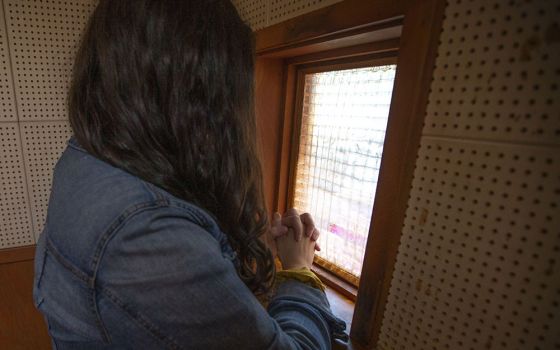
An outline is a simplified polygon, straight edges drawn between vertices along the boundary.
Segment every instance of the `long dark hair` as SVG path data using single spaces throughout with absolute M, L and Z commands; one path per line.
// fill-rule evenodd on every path
M 174 195 L 202 207 L 214 216 L 240 259 L 239 276 L 255 292 L 267 290 L 274 276 L 274 262 L 270 252 L 259 238 L 268 226 L 263 194 L 261 168 L 257 153 L 253 94 L 254 52 L 252 31 L 239 17 L 233 5 L 227 0 L 101 0 L 90 20 L 75 61 L 72 86 L 69 96 L 69 115 L 74 134 L 79 144 L 94 156 L 162 188 Z

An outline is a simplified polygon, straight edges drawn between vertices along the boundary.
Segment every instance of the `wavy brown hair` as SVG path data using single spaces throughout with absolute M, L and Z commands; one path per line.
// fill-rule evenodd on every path
M 255 292 L 267 290 L 274 276 L 274 262 L 270 252 L 258 237 L 269 227 L 263 196 L 261 168 L 257 153 L 253 93 L 254 75 L 253 32 L 239 17 L 233 5 L 228 0 L 101 0 L 91 17 L 76 58 L 69 100 L 70 121 L 78 143 L 94 156 L 162 188 L 180 198 L 200 206 L 214 216 L 240 259 L 239 276 Z

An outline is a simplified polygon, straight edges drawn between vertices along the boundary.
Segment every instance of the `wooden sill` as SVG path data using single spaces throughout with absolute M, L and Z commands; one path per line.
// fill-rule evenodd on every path
M 353 302 L 355 302 L 357 297 L 357 292 L 358 290 L 355 286 L 340 278 L 328 270 L 319 265 L 314 263 L 312 269 L 313 272 L 320 278 L 323 283 Z

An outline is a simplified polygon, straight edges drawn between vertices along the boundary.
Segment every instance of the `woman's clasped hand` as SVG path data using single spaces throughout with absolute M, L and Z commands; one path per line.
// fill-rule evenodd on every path
M 274 213 L 270 233 L 272 237 L 272 248 L 273 255 L 278 256 L 282 264 L 284 270 L 304 268 L 311 268 L 313 261 L 315 251 L 320 251 L 318 240 L 320 233 L 315 226 L 313 219 L 309 213 L 304 213 L 300 215 L 297 210 L 292 208 L 290 209 L 282 216 L 278 213 Z

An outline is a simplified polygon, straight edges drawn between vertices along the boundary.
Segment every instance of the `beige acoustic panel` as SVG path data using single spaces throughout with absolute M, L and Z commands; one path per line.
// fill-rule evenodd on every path
M 10 62 L 7 37 L 5 29 L 5 20 L 2 5 L 0 1 L 0 122 L 5 121 L 17 121 L 15 98 L 14 97 L 14 92 Z
M 30 245 L 35 243 L 33 235 L 30 210 L 25 179 L 25 173 L 18 125 L 18 123 L 0 123 L 0 234 L 0 249 L 14 247 Z
M 298 16 L 342 1 L 343 0 L 269 0 L 270 4 L 268 18 L 268 25 L 272 25 Z
M 558 349 L 560 345 L 558 316 L 560 312 L 560 154 L 556 148 L 531 147 L 424 137 L 418 159 L 396 267 L 382 328 L 379 349 Z
M 66 1 L 46 0 L 4 0 L 4 5 L 10 44 L 10 54 L 13 67 L 19 116 L 21 121 L 60 120 L 67 119 L 66 97 L 71 79 L 73 61 L 81 36 L 84 27 L 95 5 L 95 0 L 70 0 Z
M 450 1 L 446 13 L 425 127 L 425 134 L 550 145 L 560 145 L 560 20 L 560 6 L 558 0 L 520 1 Z
M 267 13 L 270 2 L 270 0 L 233 0 L 232 2 L 236 7 L 241 18 L 255 31 L 263 28 L 267 26 Z
M 71 135 L 71 130 L 68 122 L 63 121 L 61 122 L 26 122 L 20 123 L 27 176 L 28 189 L 30 196 L 31 205 L 33 216 L 34 233 L 37 238 L 43 227 L 46 217 L 47 207 L 51 189 L 53 169 L 61 154 L 65 148 L 67 142 Z

